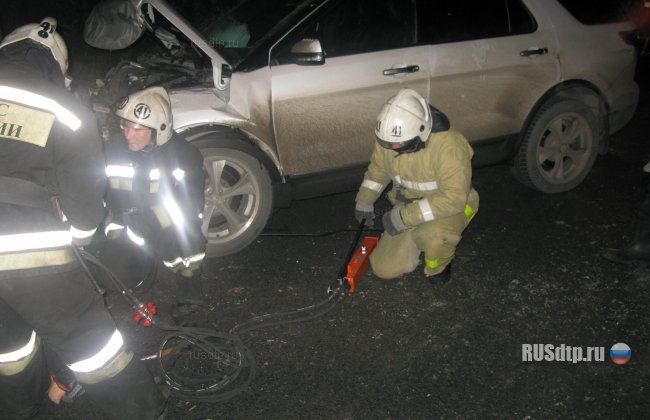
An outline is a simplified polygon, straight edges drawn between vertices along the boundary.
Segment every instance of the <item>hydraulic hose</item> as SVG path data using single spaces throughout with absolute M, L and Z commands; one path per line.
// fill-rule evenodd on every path
M 338 229 L 316 233 L 300 233 L 288 232 L 266 231 L 260 234 L 261 237 L 322 237 L 331 236 L 339 233 L 346 232 L 358 232 L 358 229 L 344 228 Z M 383 229 L 380 229 L 364 227 L 363 231 L 370 232 L 375 232 L 379 233 L 383 232 Z
M 227 333 L 205 328 L 175 326 L 157 320 L 148 311 L 145 305 L 134 296 L 114 273 L 93 255 L 73 247 L 82 259 L 81 264 L 88 277 L 92 277 L 93 285 L 97 282 L 84 260 L 104 271 L 115 287 L 128 303 L 155 327 L 168 333 L 161 342 L 155 355 L 144 358 L 146 360 L 156 360 L 158 369 L 169 386 L 173 396 L 186 401 L 218 402 L 227 400 L 243 392 L 252 382 L 256 373 L 256 362 L 250 350 L 237 335 Z M 203 370 L 195 369 L 199 361 Z
M 115 274 L 92 254 L 73 246 L 73 250 L 86 274 L 97 290 L 103 294 L 104 290 L 96 279 L 86 262 L 104 271 L 117 290 L 134 309 L 157 328 L 168 333 L 161 342 L 155 355 L 143 358 L 143 360 L 156 360 L 158 369 L 164 380 L 170 387 L 171 395 L 182 400 L 197 402 L 221 402 L 232 398 L 245 391 L 255 378 L 257 368 L 255 359 L 251 351 L 241 340 L 240 335 L 255 330 L 274 326 L 311 320 L 321 316 L 333 309 L 345 295 L 342 280 L 338 279 L 337 284 L 327 290 L 328 297 L 321 302 L 295 310 L 257 316 L 232 328 L 228 333 L 206 328 L 184 327 L 167 324 L 156 319 L 148 312 L 147 307 L 132 294 Z
M 365 228 L 365 219 L 362 219 L 356 229 L 345 229 L 345 228 L 318 234 L 295 234 L 290 236 L 313 236 L 318 237 L 331 235 L 345 231 L 351 231 L 355 232 L 355 236 L 347 253 L 343 264 L 338 273 L 335 286 L 327 289 L 327 298 L 315 304 L 295 310 L 258 316 L 234 327 L 229 331 L 232 333 L 243 333 L 266 327 L 311 320 L 321 316 L 333 309 L 340 301 L 345 294 L 343 279 L 346 277 L 347 263 L 352 257 L 355 251 L 358 242 L 364 230 L 375 230 Z M 266 236 L 276 236 L 273 233 Z
M 169 386 L 173 396 L 182 400 L 198 402 L 221 402 L 232 398 L 245 391 L 255 378 L 257 367 L 253 354 L 240 338 L 241 334 L 268 327 L 311 320 L 321 316 L 333 309 L 347 293 L 345 279 L 347 263 L 354 254 L 356 246 L 365 227 L 365 220 L 361 220 L 345 261 L 339 272 L 335 284 L 327 289 L 327 298 L 315 304 L 295 310 L 279 312 L 255 317 L 232 328 L 228 333 L 206 328 L 174 326 L 157 320 L 149 307 L 137 299 L 118 277 L 96 257 L 90 253 L 73 245 L 72 249 L 86 275 L 101 296 L 105 294 L 105 290 L 95 277 L 87 262 L 104 271 L 114 286 L 136 313 L 150 324 L 167 333 L 159 345 L 157 353 L 141 360 L 155 360 L 163 379 Z M 342 229 L 315 236 L 324 236 L 346 230 Z

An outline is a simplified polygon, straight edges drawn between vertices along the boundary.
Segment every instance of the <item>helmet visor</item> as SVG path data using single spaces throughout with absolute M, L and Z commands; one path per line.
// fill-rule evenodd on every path
M 142 124 L 138 124 L 131 121 L 125 119 L 121 119 L 120 122 L 120 127 L 122 130 L 129 129 L 139 130 L 143 130 L 148 129 L 146 130 L 151 130 L 151 128 L 143 125 Z
M 380 146 L 386 149 L 396 151 L 394 152 L 402 153 L 412 148 L 413 144 L 419 140 L 419 136 L 414 138 L 403 142 L 389 142 L 381 139 L 377 137 L 377 141 Z

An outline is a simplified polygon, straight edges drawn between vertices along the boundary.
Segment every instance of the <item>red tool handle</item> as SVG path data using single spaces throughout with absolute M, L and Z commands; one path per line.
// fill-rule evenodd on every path
M 373 236 L 366 236 L 356 250 L 350 259 L 347 266 L 347 273 L 345 277 L 348 283 L 348 292 L 351 294 L 356 291 L 356 287 L 367 268 L 369 261 L 369 256 L 376 246 L 379 240 L 379 237 Z

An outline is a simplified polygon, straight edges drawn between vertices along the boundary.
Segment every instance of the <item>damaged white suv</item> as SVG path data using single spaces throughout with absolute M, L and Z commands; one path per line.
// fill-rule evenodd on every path
M 635 113 L 639 92 L 634 80 L 636 57 L 634 47 L 626 42 L 626 33 L 634 28 L 617 14 L 581 17 L 569 0 L 437 0 L 244 0 L 222 13 L 218 4 L 183 2 L 189 10 L 179 13 L 162 0 L 111 1 L 97 6 L 87 20 L 84 37 L 90 45 L 111 50 L 128 47 L 148 28 L 166 47 L 168 52 L 146 55 L 136 62 L 122 62 L 111 71 L 97 92 L 96 110 L 108 110 L 117 97 L 150 85 L 165 85 L 171 92 L 175 127 L 205 155 L 206 187 L 205 229 L 209 256 L 221 256 L 243 249 L 262 231 L 273 209 L 289 201 L 357 188 L 374 143 L 373 122 L 383 102 L 404 86 L 415 89 L 448 116 L 453 125 L 469 139 L 475 150 L 475 166 L 511 161 L 514 174 L 523 184 L 547 193 L 567 191 L 580 183 L 589 172 L 598 153 L 606 150 L 608 136 L 625 125 Z

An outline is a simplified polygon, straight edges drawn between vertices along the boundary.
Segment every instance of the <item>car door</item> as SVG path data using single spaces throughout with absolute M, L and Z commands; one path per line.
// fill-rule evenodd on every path
M 271 53 L 272 115 L 278 152 L 285 174 L 295 175 L 351 166 L 367 162 L 373 148 L 375 119 L 382 105 L 402 87 L 411 87 L 426 96 L 429 90 L 429 64 L 426 55 L 428 46 L 416 46 L 415 0 L 350 0 L 331 2 L 292 31 Z M 326 57 L 321 65 L 298 65 L 287 60 L 287 53 L 294 44 L 305 38 L 319 41 Z
M 560 76 L 555 39 L 547 23 L 535 18 L 520 0 L 440 0 L 434 1 L 418 0 L 418 35 L 420 42 L 430 44 L 428 55 L 431 80 L 429 96 L 430 103 L 446 113 L 452 124 L 472 142 L 516 134 L 521 130 L 523 123 L 534 104 L 551 87 L 559 81 Z

